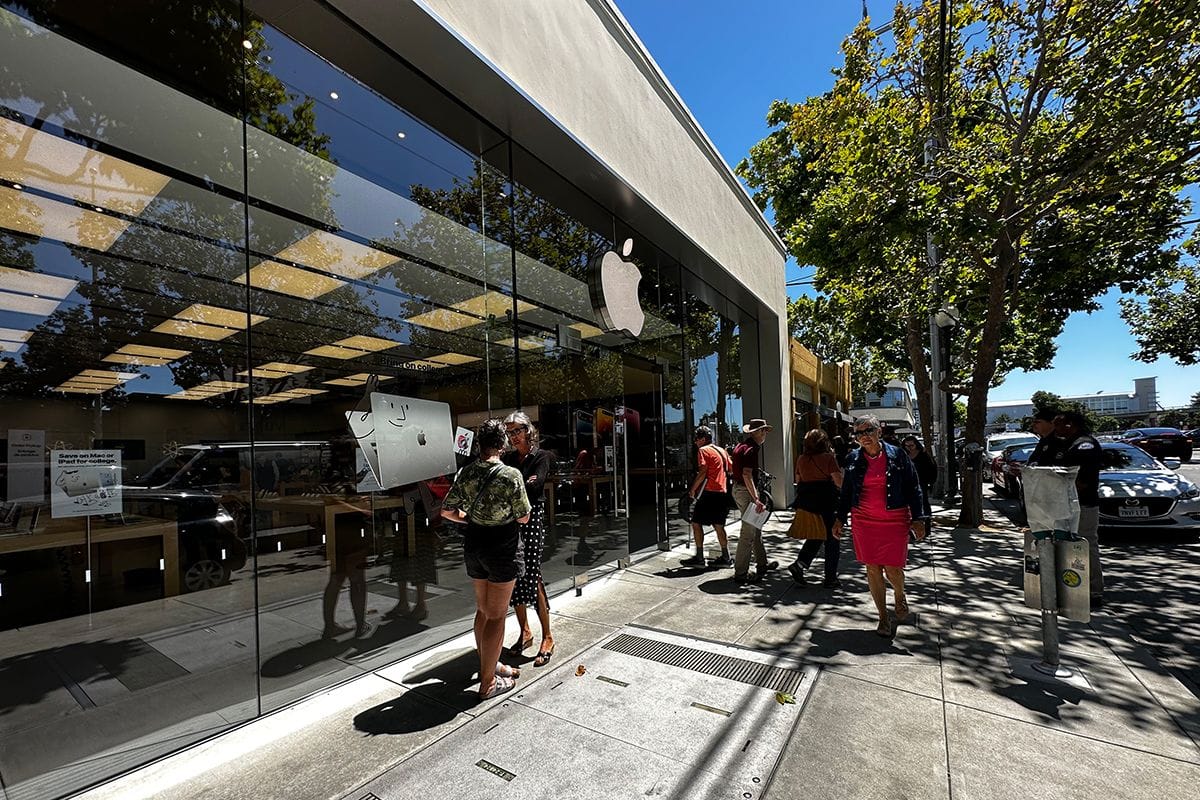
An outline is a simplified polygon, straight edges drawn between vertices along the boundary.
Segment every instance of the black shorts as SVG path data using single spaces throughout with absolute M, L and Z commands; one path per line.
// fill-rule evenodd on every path
M 464 560 L 469 578 L 497 583 L 509 582 L 524 575 L 524 564 L 519 545 L 519 527 L 515 521 L 505 525 L 487 526 L 468 523 L 464 538 Z
M 728 496 L 726 492 L 704 491 L 695 501 L 692 513 L 691 522 L 702 525 L 714 525 L 725 526 L 729 509 L 728 502 Z

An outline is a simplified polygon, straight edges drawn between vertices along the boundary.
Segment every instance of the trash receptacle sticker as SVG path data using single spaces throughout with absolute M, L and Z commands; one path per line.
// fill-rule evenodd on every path
M 1082 579 L 1079 573 L 1071 569 L 1069 569 L 1062 572 L 1061 577 L 1063 583 L 1067 586 L 1072 588 L 1077 587 L 1082 583 Z

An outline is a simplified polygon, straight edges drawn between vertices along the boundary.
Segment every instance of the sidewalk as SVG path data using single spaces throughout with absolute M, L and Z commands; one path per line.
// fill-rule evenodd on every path
M 85 794 L 86 798 L 333 798 L 393 800 L 412 797 L 548 797 L 921 798 L 1076 798 L 1099 791 L 1105 798 L 1191 797 L 1200 781 L 1200 702 L 1134 641 L 1131 631 L 1101 610 L 1088 625 L 1062 621 L 1062 661 L 1083 676 L 1067 684 L 1020 677 L 1040 654 L 1039 614 L 1023 606 L 1018 582 L 1021 536 L 1001 514 L 990 512 L 981 530 L 937 528 L 931 541 L 912 548 L 907 580 L 913 616 L 890 641 L 874 635 L 875 613 L 849 541 L 843 548 L 841 591 L 795 585 L 781 568 L 760 585 L 736 586 L 730 572 L 679 568 L 682 550 L 657 555 L 552 602 L 557 651 L 550 666 L 535 669 L 527 657 L 518 691 L 482 704 L 473 699 L 474 654 L 467 636 L 361 678 Z M 767 528 L 768 551 L 786 565 L 795 549 L 783 517 Z M 779 703 L 781 686 L 795 702 Z M 511 618 L 506 643 L 516 638 Z

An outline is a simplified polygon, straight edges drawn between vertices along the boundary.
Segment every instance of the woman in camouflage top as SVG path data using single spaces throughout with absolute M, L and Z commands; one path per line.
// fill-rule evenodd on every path
M 499 663 L 505 619 L 515 580 L 524 573 L 517 526 L 528 521 L 531 509 L 520 470 L 501 463 L 501 454 L 507 441 L 503 421 L 492 419 L 483 423 L 477 436 L 480 452 L 479 459 L 461 469 L 443 503 L 442 516 L 452 521 L 467 524 L 464 540 L 464 557 L 467 573 L 473 582 L 477 604 L 474 631 L 480 658 L 480 697 L 485 700 L 514 688 L 518 670 Z

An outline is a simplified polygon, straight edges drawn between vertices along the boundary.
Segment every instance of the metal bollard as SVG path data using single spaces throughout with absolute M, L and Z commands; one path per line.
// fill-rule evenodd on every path
M 1058 608 L 1056 550 L 1055 543 L 1058 536 L 1058 531 L 1044 531 L 1035 534 L 1039 561 L 1039 572 L 1043 649 L 1043 662 L 1032 664 L 1032 668 L 1040 673 L 1058 678 L 1070 678 L 1074 673 L 1069 669 L 1061 666 L 1058 624 Z

